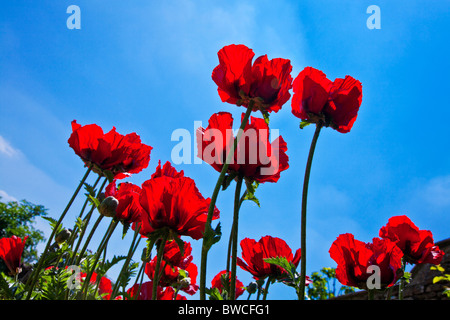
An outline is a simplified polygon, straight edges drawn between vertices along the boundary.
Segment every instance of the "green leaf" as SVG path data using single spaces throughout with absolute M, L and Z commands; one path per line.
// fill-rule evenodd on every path
M 172 237 L 177 244 L 180 250 L 180 253 L 182 257 L 184 254 L 184 241 L 177 236 Z
M 260 208 L 260 203 L 258 198 L 255 195 L 256 190 L 258 187 L 260 182 L 254 181 L 251 183 L 247 180 L 245 180 L 247 191 L 245 195 L 242 199 L 242 201 L 247 200 L 249 200 L 255 202 Z
M 260 207 L 260 203 L 258 198 L 253 194 L 249 194 L 247 193 L 243 199 L 244 200 L 248 200 L 252 201 L 258 205 L 258 207 Z
M 295 265 L 291 262 L 288 261 L 286 257 L 279 257 L 265 258 L 264 261 L 271 264 L 278 266 L 286 271 L 291 279 L 295 279 Z
M 433 284 L 434 284 L 441 281 L 449 281 L 449 278 L 445 276 L 437 276 L 433 278 Z
M 205 291 L 209 296 L 209 300 L 223 300 L 223 298 L 220 293 L 218 289 L 219 288 L 212 288 L 210 289 L 206 288 Z
M 269 112 L 264 110 L 265 111 L 261 110 L 261 112 L 265 121 L 268 126 L 269 124 Z
M 8 299 L 14 299 L 14 295 L 10 288 L 9 287 L 8 282 L 3 278 L 3 274 L 1 272 L 0 275 L 0 292 Z M 0 296 L 1 298 L 1 294 Z
M 221 232 L 221 227 L 220 222 L 219 222 L 215 229 L 212 229 L 211 225 L 206 224 L 205 229 L 203 236 L 204 241 L 204 245 L 208 251 L 211 247 L 213 245 L 219 241 L 221 237 L 222 233 Z
M 311 124 L 311 122 L 305 121 L 301 121 L 300 124 L 300 129 L 303 129 L 307 126 Z
M 122 225 L 123 223 L 122 238 L 123 240 L 125 236 L 126 236 L 127 232 L 129 229 L 131 224 L 129 223 L 123 222 Z
M 110 183 L 114 180 L 114 176 L 112 172 L 109 170 L 103 170 L 103 175 L 107 178 L 109 183 Z
M 86 183 L 84 183 L 85 189 L 87 192 L 86 196 L 90 195 L 95 196 L 95 188 L 92 186 Z
M 58 221 L 50 217 L 41 217 L 46 220 L 50 223 L 50 224 L 52 231 L 55 228 L 58 223 Z M 57 229 L 55 234 L 59 233 L 63 228 L 62 224 L 60 224 Z
M 99 199 L 98 199 L 94 196 L 90 194 L 88 196 L 89 200 L 90 198 L 91 203 L 93 203 L 97 209 L 99 207 L 100 203 Z
M 432 265 L 430 268 L 430 270 L 436 270 L 441 272 L 445 272 L 445 269 L 440 265 Z

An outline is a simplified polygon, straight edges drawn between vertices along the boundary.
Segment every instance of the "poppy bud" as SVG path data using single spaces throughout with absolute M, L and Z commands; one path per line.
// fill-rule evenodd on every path
M 189 277 L 185 277 L 179 281 L 180 287 L 183 288 L 188 288 L 190 286 L 191 282 L 191 278 Z
M 55 239 L 56 243 L 58 243 L 60 245 L 66 241 L 67 240 L 68 240 L 71 235 L 71 231 L 67 229 L 64 229 L 56 235 Z
M 258 288 L 258 284 L 255 282 L 251 282 L 247 287 L 247 291 L 251 294 L 256 293 L 256 292 Z
M 108 197 L 107 197 L 102 201 L 98 207 L 98 211 L 104 216 L 109 217 L 114 217 L 116 214 L 116 210 L 118 206 L 118 202 L 119 203 L 117 199 L 111 196 L 110 196 Z

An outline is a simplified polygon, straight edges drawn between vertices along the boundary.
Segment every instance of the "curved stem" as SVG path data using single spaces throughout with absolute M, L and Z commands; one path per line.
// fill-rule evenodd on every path
M 157 250 L 157 260 L 154 273 L 153 280 L 152 296 L 152 300 L 157 300 L 157 289 L 159 282 L 160 277 L 159 273 L 160 273 L 161 262 L 164 254 L 164 250 L 165 246 L 169 233 L 170 232 L 165 232 L 161 239 L 161 242 Z
M 68 241 L 67 242 L 69 245 L 71 249 L 72 249 L 74 241 L 75 241 L 77 232 L 78 232 L 78 226 L 75 224 L 71 235 Z M 82 208 L 77 218 L 77 219 L 81 219 L 82 216 L 90 200 L 88 196 L 87 196 Z M 95 188 L 103 176 L 99 175 L 92 187 L 94 190 Z
M 84 236 L 87 228 L 87 226 L 95 209 L 96 208 L 94 204 L 93 204 L 90 210 L 87 214 L 84 220 L 85 222 L 83 226 L 78 240 L 75 249 L 72 254 L 72 262 L 75 261 L 77 252 Z M 77 265 L 79 264 L 86 249 L 95 231 L 103 217 L 103 215 L 100 215 L 94 225 L 83 247 L 78 259 L 77 260 Z M 96 198 L 98 199 L 104 187 L 108 181 L 108 180 L 106 177 L 97 193 Z
M 211 223 L 217 199 L 218 194 L 222 185 L 230 162 L 234 155 L 238 143 L 252 111 L 253 105 L 253 101 L 251 100 L 248 107 L 244 117 L 242 120 L 240 128 L 223 165 L 222 169 L 216 184 L 212 195 L 205 226 L 205 232 L 207 228 L 211 228 Z M 203 238 L 201 257 L 200 285 L 200 300 L 206 300 L 206 272 L 207 256 L 209 248 L 205 243 L 205 239 Z
M 235 300 L 236 294 L 236 272 L 237 254 L 238 232 L 238 222 L 239 216 L 240 200 L 240 196 L 243 179 L 241 176 L 238 176 L 236 186 L 235 192 L 234 211 L 232 233 L 233 233 L 232 250 L 231 273 L 231 282 L 229 300 Z
M 93 165 L 89 166 L 80 182 L 77 187 L 71 198 L 63 211 L 59 219 L 54 227 L 43 252 L 41 255 L 37 265 L 29 279 L 31 284 L 28 289 L 28 293 L 26 299 L 29 300 L 39 277 L 39 274 L 43 266 L 43 262 L 52 242 L 55 235 L 64 218 L 79 192 L 81 188 L 86 180 L 92 169 Z
M 117 294 L 117 292 L 119 288 L 120 281 L 120 277 L 126 270 L 127 269 L 131 259 L 135 252 L 138 246 L 141 239 L 141 237 L 138 238 L 139 234 L 140 226 L 142 225 L 137 225 L 135 229 L 134 235 L 126 260 L 123 265 L 118 277 L 115 283 L 113 290 L 112 289 L 111 299 L 114 299 Z
M 233 240 L 233 231 L 234 233 L 233 225 L 230 233 L 228 246 L 227 255 L 226 270 L 226 274 L 229 274 L 230 268 L 231 252 Z M 248 192 L 246 189 L 240 199 L 239 204 L 239 210 Z
M 84 245 L 77 259 L 75 264 L 78 265 L 79 265 L 85 252 L 86 252 L 88 245 L 92 237 L 98 226 L 102 220 L 104 216 L 103 215 L 99 215 L 99 216 L 94 224 L 91 231 L 88 236 Z M 74 252 L 73 253 L 73 261 L 75 261 L 76 255 L 76 253 L 80 244 L 80 242 L 78 242 L 77 246 Z M 83 232 L 83 234 L 86 229 L 84 227 Z
M 306 270 L 306 223 L 307 203 L 307 199 L 309 180 L 312 162 L 315 149 L 319 134 L 323 124 L 320 122 L 316 124 L 316 128 L 311 144 L 307 161 L 303 185 L 302 201 L 301 210 L 301 264 L 300 283 L 299 300 L 305 300 L 305 292 Z

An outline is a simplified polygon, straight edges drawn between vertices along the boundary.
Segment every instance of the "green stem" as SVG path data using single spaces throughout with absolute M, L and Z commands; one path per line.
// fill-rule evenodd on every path
M 75 250 L 73 253 L 73 262 L 76 259 L 76 265 L 79 265 L 83 257 L 83 256 L 87 249 L 88 245 L 94 234 L 98 226 L 102 220 L 104 216 L 103 215 L 99 215 L 99 216 L 94 224 L 82 249 L 78 256 L 78 258 L 76 258 L 76 252 L 77 253 L 80 242 L 78 242 Z M 84 233 L 86 229 L 84 228 L 82 232 Z M 93 210 L 95 208 L 92 208 L 92 212 Z
M 211 228 L 211 223 L 217 199 L 217 197 L 228 169 L 229 164 L 234 156 L 235 151 L 237 148 L 238 143 L 252 111 L 253 105 L 253 101 L 251 100 L 241 124 L 240 128 L 232 146 L 227 156 L 218 179 L 212 195 L 205 226 L 205 232 L 207 228 Z M 206 300 L 206 273 L 207 255 L 210 248 L 206 245 L 204 237 L 203 239 L 201 257 L 200 285 L 200 300 Z
M 67 241 L 71 249 L 72 249 L 74 241 L 75 241 L 77 232 L 78 232 L 78 226 L 75 224 L 71 235 L 68 241 Z M 88 196 L 87 196 L 82 208 L 78 216 L 78 219 L 82 219 L 81 218 L 90 200 Z M 101 179 L 102 177 L 100 174 L 94 183 L 94 184 L 92 187 L 94 190 L 95 188 Z
M 41 255 L 37 265 L 29 279 L 30 283 L 26 300 L 29 300 L 39 277 L 40 272 L 47 253 L 49 249 L 55 235 L 64 218 L 75 199 L 77 195 L 87 178 L 92 169 L 92 164 L 86 171 L 84 175 L 72 196 L 61 215 L 59 219 L 54 227 L 43 252 Z
M 230 268 L 231 253 L 233 240 L 233 231 L 234 233 L 233 225 L 230 233 L 228 246 L 227 255 L 226 270 L 226 274 L 229 274 Z M 239 204 L 239 210 L 248 192 L 246 189 L 240 199 Z
M 403 300 L 403 292 L 405 285 L 405 279 L 404 274 L 406 266 L 406 262 L 404 258 L 402 258 L 402 268 L 401 266 L 402 272 L 402 276 L 400 280 L 398 291 L 398 300 Z
M 373 289 L 369 289 L 368 292 L 368 300 L 374 300 L 374 298 L 375 290 Z
M 112 291 L 111 298 L 113 300 L 117 294 L 117 292 L 119 288 L 120 280 L 121 276 L 127 269 L 132 257 L 134 254 L 138 246 L 141 239 L 141 237 L 138 238 L 139 235 L 140 225 L 137 225 L 135 229 L 134 235 L 126 260 L 123 265 L 118 277 L 115 283 L 114 287 Z
M 238 221 L 239 217 L 240 199 L 241 190 L 243 179 L 244 178 L 238 175 L 235 192 L 234 208 L 233 225 L 232 229 L 233 231 L 232 251 L 231 274 L 231 284 L 229 300 L 235 300 L 236 294 L 236 274 L 237 254 L 238 232 Z
M 139 284 L 138 288 L 135 294 L 132 298 L 133 300 L 137 300 L 139 296 L 143 281 L 144 271 L 145 267 L 147 263 L 143 261 L 141 265 L 141 267 L 139 271 L 137 276 L 136 277 L 135 286 L 138 282 Z
M 153 278 L 152 299 L 153 300 L 157 300 L 157 288 L 159 283 L 160 275 L 159 275 L 161 264 L 162 259 L 164 255 L 164 250 L 167 239 L 169 234 L 168 229 L 164 234 L 161 239 L 161 242 L 157 250 L 157 259 Z
M 305 300 L 305 292 L 306 270 L 306 219 L 307 199 L 309 180 L 312 162 L 315 149 L 318 137 L 323 124 L 319 121 L 316 125 L 316 129 L 312 140 L 310 148 L 306 167 L 305 172 L 302 197 L 301 216 L 301 262 L 300 285 L 299 300 Z
M 272 279 L 269 277 L 268 277 L 265 288 L 264 287 L 263 300 L 266 300 L 268 292 L 269 287 L 271 282 L 272 282 Z
M 88 286 L 92 275 L 100 258 L 101 255 L 106 248 L 107 244 L 115 229 L 118 223 L 118 221 L 114 220 L 112 220 L 110 225 L 99 245 L 99 246 L 95 255 L 95 259 L 93 264 L 91 268 L 88 272 L 83 284 L 82 293 L 84 290 L 83 299 L 84 300 L 85 300 L 87 296 L 88 290 Z
M 96 207 L 93 203 L 92 206 L 90 210 L 87 214 L 84 220 L 84 224 L 81 231 L 76 247 L 72 254 L 72 261 L 74 261 L 76 256 L 76 254 L 82 241 L 91 218 L 94 211 Z M 92 236 L 101 220 L 103 216 L 101 215 L 100 215 L 91 231 L 91 232 L 80 254 L 80 257 L 83 255 Z M 98 199 L 105 186 L 109 179 L 105 178 L 100 188 L 97 193 L 96 198 Z M 78 265 L 81 258 L 79 258 L 77 263 Z

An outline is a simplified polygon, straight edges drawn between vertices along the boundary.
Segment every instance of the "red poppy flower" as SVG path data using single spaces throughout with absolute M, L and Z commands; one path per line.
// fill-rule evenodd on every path
M 142 283 L 141 287 L 139 283 L 134 285 L 126 291 L 132 299 L 134 299 L 140 286 L 139 296 L 138 294 L 137 300 L 152 300 L 153 281 L 149 281 Z M 167 287 L 163 288 L 159 286 L 157 288 L 157 300 L 174 300 L 175 290 L 171 287 Z M 176 300 L 187 300 L 187 298 L 177 293 Z
M 279 279 L 286 275 L 286 271 L 276 265 L 265 262 L 263 259 L 277 257 L 285 257 L 289 263 L 290 261 L 297 267 L 299 263 L 301 255 L 301 249 L 299 249 L 295 252 L 295 256 L 293 256 L 292 251 L 285 241 L 279 238 L 268 236 L 263 236 L 257 243 L 255 240 L 247 238 L 243 239 L 240 243 L 242 251 L 242 260 L 237 256 L 237 263 L 242 269 L 251 273 L 256 280 L 263 279 L 269 276 L 274 278 Z
M 211 284 L 211 288 L 217 288 L 221 294 L 222 292 L 224 287 L 224 283 L 226 280 L 226 270 L 219 272 L 212 280 Z M 235 300 L 245 292 L 245 287 L 241 281 L 236 278 L 236 285 Z M 230 276 L 231 278 L 231 272 L 229 272 L 228 275 L 228 285 L 229 287 L 231 282 Z
M 161 273 L 159 285 L 163 287 L 168 286 L 177 286 L 182 278 L 189 278 L 180 289 L 185 292 L 191 295 L 195 294 L 199 287 L 196 283 L 198 272 L 197 266 L 192 262 L 193 258 L 191 254 L 192 250 L 191 246 L 189 242 L 184 242 L 184 251 L 182 255 L 177 243 L 173 240 L 166 242 L 163 258 L 161 265 Z M 150 279 L 154 279 L 157 257 L 155 256 L 145 267 L 145 272 Z M 182 277 L 182 273 L 187 275 L 186 277 Z
M 135 222 L 140 219 L 142 209 L 139 203 L 139 199 L 141 188 L 129 182 L 121 183 L 116 187 L 116 180 L 114 180 L 105 188 L 105 197 L 111 196 L 118 200 L 118 205 L 116 209 L 116 213 L 115 218 L 124 223 L 129 224 Z
M 343 79 L 338 78 L 333 82 L 327 78 L 325 74 L 321 71 L 310 67 L 305 67 L 293 81 L 293 90 L 294 94 L 291 102 L 292 112 L 295 116 L 307 122 L 314 123 L 321 121 L 325 126 L 329 126 L 341 133 L 346 133 L 350 131 L 356 119 L 362 100 L 362 87 L 361 83 L 350 76 L 347 76 Z
M 152 178 L 144 182 L 139 200 L 140 204 L 143 209 L 140 222 L 141 226 L 140 233 L 146 236 L 156 230 L 163 228 L 169 228 L 179 236 L 184 235 L 189 236 L 196 240 L 202 238 L 205 227 L 210 200 L 203 197 L 197 188 L 193 179 L 186 177 L 179 173 L 167 162 L 162 170 L 160 163 Z M 213 219 L 219 218 L 219 209 L 215 209 Z
M 12 237 L 6 238 L 0 238 L 0 256 L 3 260 L 10 271 L 11 275 L 15 275 L 21 272 L 21 259 L 25 245 L 28 236 L 26 236 L 22 239 L 14 235 Z
M 255 102 L 253 109 L 255 111 L 259 109 L 271 112 L 277 112 L 289 100 L 290 96 L 289 90 L 292 88 L 292 78 L 290 74 L 292 67 L 289 60 L 280 58 L 268 60 L 267 55 L 258 57 L 252 65 L 252 61 L 254 56 L 254 52 L 244 45 L 233 45 L 224 46 L 218 53 L 219 65 L 213 70 L 212 77 L 213 81 L 217 84 L 220 98 L 224 102 L 248 107 L 250 99 Z
M 99 295 L 101 295 L 103 300 L 109 300 L 111 296 L 112 292 L 112 284 L 111 280 L 106 277 L 101 277 L 99 282 L 98 291 Z M 89 281 L 91 285 L 95 285 L 97 282 L 97 278 L 98 276 L 96 272 L 93 272 Z M 82 282 L 86 280 L 85 279 L 87 275 L 87 273 L 81 272 L 80 275 L 80 279 Z
M 182 269 L 186 269 L 193 259 L 192 252 L 192 248 L 190 242 L 183 241 L 184 245 L 183 246 L 183 255 L 176 240 L 170 240 L 166 242 L 164 249 L 164 254 L 163 258 L 168 264 L 172 266 L 176 266 Z
M 399 248 L 393 242 L 388 239 L 384 239 L 374 238 L 372 243 L 365 243 L 355 239 L 352 234 L 341 234 L 333 243 L 329 251 L 331 258 L 337 263 L 336 276 L 340 283 L 344 285 L 356 287 L 363 289 L 367 289 L 367 280 L 374 273 L 368 267 L 374 265 L 380 267 L 380 286 L 384 288 L 392 286 L 402 275 L 402 258 L 403 254 Z
M 414 264 L 429 263 L 437 265 L 442 261 L 444 253 L 439 247 L 435 245 L 431 231 L 427 230 L 420 230 L 407 216 L 403 215 L 401 216 L 395 216 L 390 218 L 387 224 L 380 229 L 379 234 L 380 237 L 389 239 L 395 242 L 399 248 L 403 251 L 406 261 Z
M 286 170 L 289 166 L 287 153 L 287 145 L 282 136 L 277 137 L 271 144 L 269 140 L 269 128 L 267 124 L 263 119 L 251 117 L 250 122 L 246 124 L 244 131 L 239 142 L 232 162 L 229 166 L 229 172 L 235 172 L 251 181 L 255 180 L 261 183 L 266 182 L 276 182 L 280 177 L 280 172 Z M 233 118 L 231 114 L 227 112 L 219 112 L 210 117 L 207 129 L 199 128 L 197 131 L 197 156 L 209 164 L 217 171 L 221 172 L 224 161 L 234 141 L 233 130 Z
M 105 170 L 111 171 L 116 179 L 123 179 L 131 174 L 140 172 L 148 166 L 150 158 L 151 147 L 142 143 L 140 137 L 135 133 L 131 133 L 124 136 L 116 132 L 114 127 L 106 135 L 103 131 L 102 128 L 95 124 L 82 126 L 74 120 L 72 123 L 72 133 L 68 141 L 69 145 L 84 162 L 87 167 L 93 164 L 93 171 L 100 174 Z

